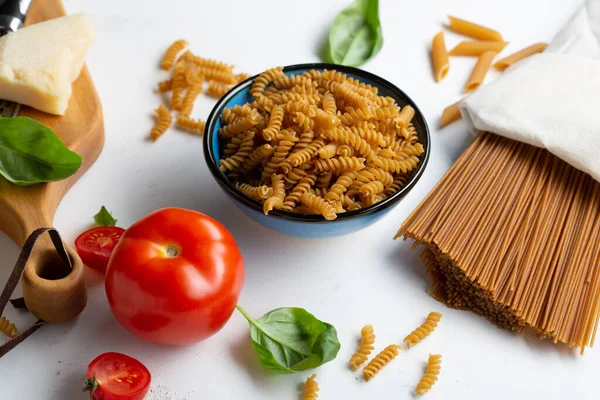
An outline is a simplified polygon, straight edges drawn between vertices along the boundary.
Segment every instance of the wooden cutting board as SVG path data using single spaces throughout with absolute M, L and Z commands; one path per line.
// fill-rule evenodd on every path
M 101 104 L 88 70 L 84 67 L 79 78 L 73 83 L 73 91 L 66 114 L 62 116 L 53 116 L 25 106 L 21 108 L 19 115 L 33 118 L 52 129 L 68 148 L 79 154 L 83 160 L 82 165 L 77 174 L 66 180 L 27 187 L 14 186 L 0 177 L 0 229 L 12 239 L 17 245 L 22 246 L 29 235 L 37 228 L 52 226 L 55 212 L 62 198 L 75 182 L 85 173 L 98 157 L 104 145 L 104 130 Z M 35 307 L 45 307 L 44 303 L 51 302 L 60 303 L 62 295 L 69 303 L 80 303 L 71 306 L 74 310 L 85 306 L 85 286 L 81 287 L 84 268 L 78 268 L 72 272 L 64 270 L 61 262 L 52 257 L 51 244 L 50 240 L 39 242 L 30 260 L 31 268 L 26 268 L 23 278 L 23 287 L 25 300 L 31 312 L 51 323 L 49 319 L 64 320 L 74 315 L 46 315 Z M 26 25 L 32 24 L 67 15 L 60 0 L 34 0 L 26 20 Z M 68 251 L 76 266 L 82 262 L 69 246 Z M 66 294 L 65 291 L 73 288 L 78 287 L 75 294 Z M 80 290 L 84 291 L 83 305 L 76 297 L 81 295 Z M 46 288 L 30 288 L 26 285 L 46 285 Z M 55 310 L 49 313 L 53 314 L 60 308 L 60 304 L 56 304 Z M 55 261 L 59 264 L 58 270 L 52 266 Z M 39 289 L 38 299 L 33 299 Z M 81 284 L 76 282 L 81 279 Z

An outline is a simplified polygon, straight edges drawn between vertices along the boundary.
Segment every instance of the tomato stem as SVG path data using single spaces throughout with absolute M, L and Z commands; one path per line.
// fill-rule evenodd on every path
M 180 252 L 179 248 L 176 246 L 171 244 L 167 246 L 167 247 L 165 250 L 166 255 L 170 258 L 174 258 L 178 256 Z
M 92 394 L 97 390 L 100 385 L 98 381 L 95 379 L 95 375 L 91 378 L 87 378 L 83 380 L 83 384 L 84 386 L 83 391 L 85 392 L 89 392 L 90 394 L 90 399 L 93 399 Z

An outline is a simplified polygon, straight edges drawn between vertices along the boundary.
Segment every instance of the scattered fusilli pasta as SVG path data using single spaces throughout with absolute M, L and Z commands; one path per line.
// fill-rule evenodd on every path
M 418 343 L 428 336 L 434 331 L 438 324 L 442 316 L 442 314 L 438 312 L 430 312 L 424 323 L 404 338 L 404 342 L 410 347 Z
M 393 344 L 388 346 L 369 362 L 367 366 L 363 370 L 363 377 L 368 381 L 374 377 L 381 369 L 395 358 L 399 353 L 398 349 L 402 349 L 402 347 L 398 345 Z
M 3 316 L 1 317 L 0 318 L 0 332 L 10 338 L 15 338 L 17 335 L 17 331 L 16 326 Z
M 152 140 L 155 141 L 159 139 L 170 126 L 172 122 L 172 116 L 170 111 L 165 106 L 161 104 L 155 111 L 157 118 L 157 122 L 151 130 L 150 135 Z
M 361 344 L 359 348 L 350 359 L 349 364 L 353 370 L 357 370 L 363 363 L 367 361 L 368 357 L 374 349 L 375 337 L 376 339 L 372 325 L 367 325 L 362 328 L 361 333 Z
M 418 384 L 416 388 L 416 394 L 424 394 L 428 392 L 432 387 L 438 379 L 439 374 L 441 369 L 441 354 L 437 354 L 431 355 L 430 353 L 428 360 L 426 370 L 423 376 Z
M 317 400 L 318 398 L 319 386 L 315 379 L 317 374 L 313 374 L 306 380 L 304 392 L 303 396 L 303 400 Z

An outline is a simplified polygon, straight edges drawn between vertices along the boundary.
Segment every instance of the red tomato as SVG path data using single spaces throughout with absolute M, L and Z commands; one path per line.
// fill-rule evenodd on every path
M 75 241 L 75 245 L 78 254 L 85 265 L 101 272 L 105 272 L 110 258 L 113 251 L 118 242 L 125 231 L 123 228 L 107 226 L 101 226 L 86 231 L 79 235 Z
M 167 208 L 149 214 L 128 229 L 114 251 L 106 273 L 105 286 L 109 303 L 116 319 L 129 331 L 141 338 L 154 343 L 178 345 L 194 343 L 206 339 L 221 329 L 231 316 L 237 303 L 244 279 L 244 265 L 242 256 L 231 234 L 218 222 L 203 214 L 185 209 Z
M 84 383 L 84 391 L 88 391 L 92 392 L 91 398 L 94 400 L 139 400 L 143 399 L 149 390 L 151 379 L 150 373 L 146 367 L 136 359 L 120 353 L 112 352 L 102 354 L 97 357 L 89 364 Z

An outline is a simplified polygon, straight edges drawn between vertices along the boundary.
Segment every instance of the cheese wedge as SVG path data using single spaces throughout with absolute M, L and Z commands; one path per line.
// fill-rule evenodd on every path
M 51 114 L 64 115 L 72 92 L 72 83 L 78 78 L 85 61 L 85 56 L 96 36 L 88 16 L 83 14 L 75 14 L 28 26 L 0 38 L 0 99 L 21 103 Z

